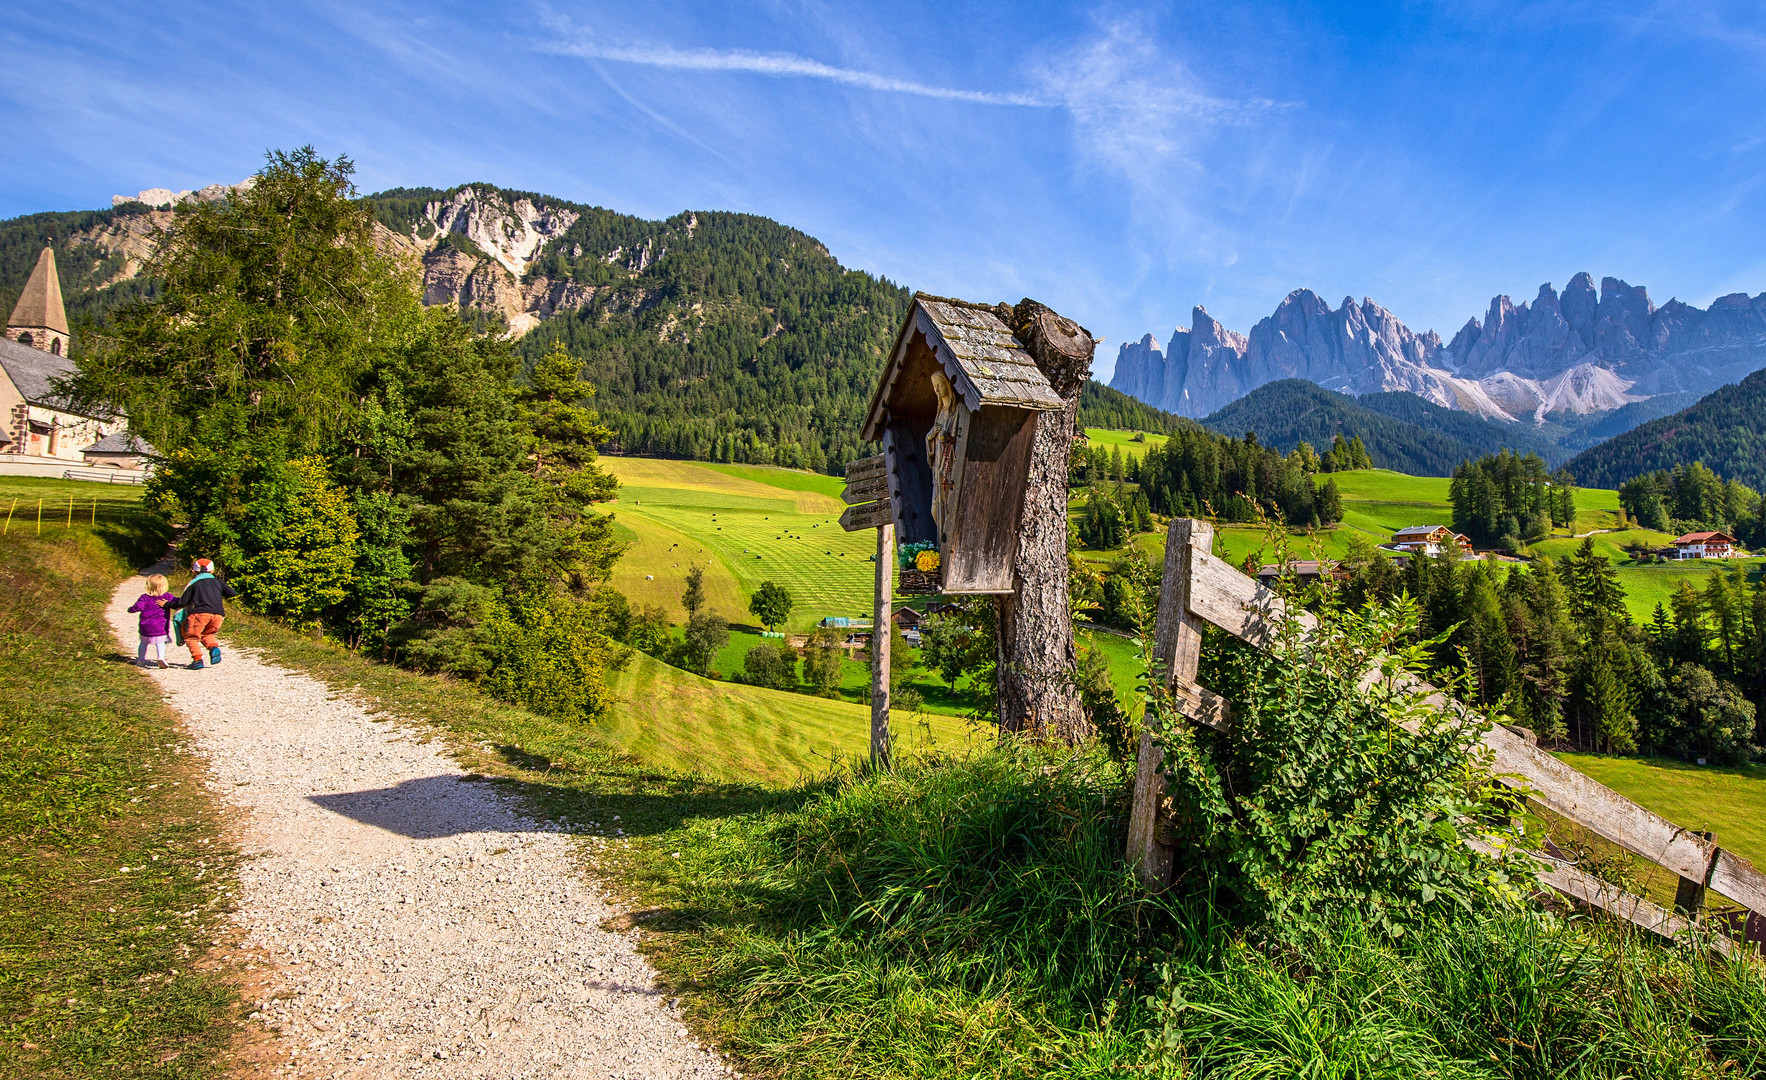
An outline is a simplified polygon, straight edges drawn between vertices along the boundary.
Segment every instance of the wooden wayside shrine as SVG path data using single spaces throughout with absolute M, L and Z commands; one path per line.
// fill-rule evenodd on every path
M 878 530 L 873 643 L 872 760 L 888 766 L 889 634 L 897 541 L 936 557 L 913 570 L 910 592 L 993 596 L 998 607 L 1001 729 L 1041 732 L 1077 742 L 1089 731 L 1072 679 L 1076 658 L 1067 594 L 1066 480 L 1079 396 L 1097 343 L 1084 328 L 1032 300 L 990 306 L 915 293 L 871 400 L 862 437 L 882 446 L 882 454 L 849 464 L 842 527 Z
M 1711 835 L 1683 829 L 1573 769 L 1500 724 L 1483 736 L 1494 757 L 1492 771 L 1498 781 L 1521 787 L 1538 805 L 1675 874 L 1681 881 L 1674 912 L 1584 872 L 1569 861 L 1539 854 L 1541 880 L 1560 894 L 1670 938 L 1687 934 L 1708 890 L 1714 890 L 1755 914 L 1766 914 L 1766 876 L 1744 859 L 1722 849 Z M 1257 647 L 1270 648 L 1287 607 L 1279 596 L 1212 554 L 1213 525 L 1193 519 L 1176 519 L 1170 526 L 1156 628 L 1153 678 L 1169 689 L 1171 706 L 1187 720 L 1217 729 L 1232 722 L 1229 702 L 1196 683 L 1203 624 L 1212 624 Z M 1128 856 L 1145 886 L 1158 891 L 1171 883 L 1175 848 L 1181 842 L 1168 821 L 1164 801 L 1163 751 L 1149 732 L 1142 732 L 1128 834 Z M 1443 711 L 1463 708 L 1427 684 L 1408 676 L 1400 689 L 1426 692 Z M 1305 611 L 1292 613 L 1304 633 L 1318 629 L 1318 620 Z M 1734 947 L 1726 936 L 1712 935 L 1713 945 L 1726 951 Z M 1483 840 L 1470 840 L 1470 846 L 1488 852 L 1496 850 Z

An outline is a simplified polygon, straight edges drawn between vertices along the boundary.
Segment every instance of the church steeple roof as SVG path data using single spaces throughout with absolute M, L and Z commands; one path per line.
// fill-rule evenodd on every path
M 46 245 L 8 321 L 8 328 L 45 328 L 66 335 L 68 326 L 53 249 Z

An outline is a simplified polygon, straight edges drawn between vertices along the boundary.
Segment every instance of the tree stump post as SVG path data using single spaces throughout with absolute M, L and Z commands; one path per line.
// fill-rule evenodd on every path
M 1157 688 L 1196 681 L 1204 621 L 1189 611 L 1194 552 L 1210 553 L 1214 534 L 1212 523 L 1179 517 L 1169 527 L 1155 634 L 1152 681 Z M 1144 886 L 1155 891 L 1164 889 L 1172 879 L 1173 848 L 1160 840 L 1160 813 L 1167 782 L 1162 770 L 1164 748 L 1153 738 L 1148 723 L 1142 725 L 1126 852 Z
M 872 639 L 872 670 L 871 763 L 874 769 L 889 771 L 893 766 L 889 727 L 890 705 L 893 569 L 895 557 L 895 525 L 887 522 L 876 529 L 877 541 L 874 616 Z
M 1001 731 L 1057 738 L 1074 745 L 1095 733 L 1083 709 L 1073 675 L 1077 658 L 1068 590 L 1067 535 L 1067 482 L 1079 397 L 1090 371 L 1095 342 L 1084 327 L 1027 298 L 1015 307 L 999 306 L 995 311 L 1025 347 L 1066 407 L 1037 414 L 1014 568 L 1018 591 L 999 597 L 997 646 L 999 723 Z

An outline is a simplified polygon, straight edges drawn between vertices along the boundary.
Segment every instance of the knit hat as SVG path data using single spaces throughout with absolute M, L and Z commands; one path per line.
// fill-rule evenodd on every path
M 198 573 L 212 573 L 214 568 L 211 560 L 206 558 L 198 558 L 192 562 L 192 569 Z

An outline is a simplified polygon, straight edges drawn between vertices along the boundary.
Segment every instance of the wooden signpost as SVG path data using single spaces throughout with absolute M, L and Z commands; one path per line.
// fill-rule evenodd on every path
M 886 459 L 879 455 L 851 462 L 847 469 L 847 484 L 841 496 L 848 505 L 839 522 L 847 532 L 873 528 L 877 530 L 877 540 L 872 647 L 872 671 L 871 761 L 874 768 L 885 770 L 893 768 L 889 729 L 890 689 L 891 604 L 893 589 L 893 566 L 895 555 L 895 529 Z

